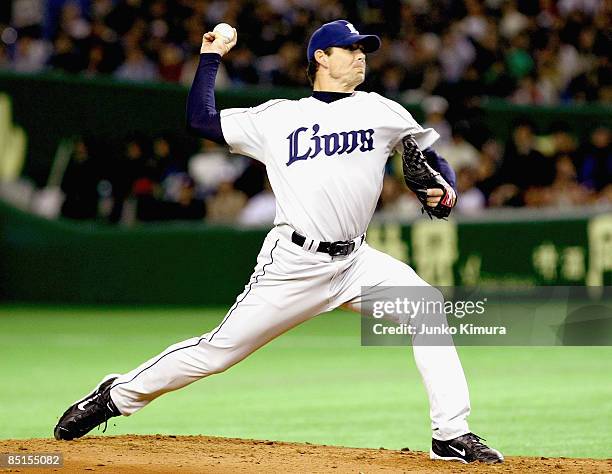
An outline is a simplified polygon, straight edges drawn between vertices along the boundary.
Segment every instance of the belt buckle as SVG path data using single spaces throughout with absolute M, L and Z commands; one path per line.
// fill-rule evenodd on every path
M 345 256 L 353 252 L 355 245 L 355 241 L 337 241 L 331 243 L 329 253 L 330 256 Z

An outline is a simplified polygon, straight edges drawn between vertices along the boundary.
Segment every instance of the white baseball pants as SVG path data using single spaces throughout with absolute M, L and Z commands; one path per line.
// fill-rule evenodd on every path
M 334 309 L 342 305 L 356 311 L 360 311 L 360 302 L 369 295 L 361 295 L 362 287 L 379 285 L 390 286 L 422 286 L 427 284 L 406 264 L 370 247 L 365 242 L 350 255 L 337 257 L 305 250 L 289 240 L 292 231 L 287 225 L 271 229 L 265 240 L 257 259 L 257 264 L 249 281 L 219 325 L 208 333 L 170 346 L 165 351 L 117 379 L 111 390 L 111 397 L 121 414 L 128 416 L 145 406 L 160 395 L 183 387 L 206 376 L 222 372 L 237 363 L 274 338 L 317 315 Z M 433 437 L 440 440 L 447 440 L 469 432 L 466 419 L 470 411 L 468 388 L 460 361 L 452 342 L 443 346 L 423 346 L 413 343 L 413 354 L 429 398 Z

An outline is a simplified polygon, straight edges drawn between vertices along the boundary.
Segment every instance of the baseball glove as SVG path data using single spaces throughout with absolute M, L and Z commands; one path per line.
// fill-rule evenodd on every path
M 446 219 L 449 215 L 456 202 L 456 194 L 454 190 L 446 181 L 439 172 L 435 171 L 427 162 L 422 152 L 419 148 L 413 136 L 407 135 L 402 139 L 403 145 L 403 153 L 402 158 L 404 178 L 409 189 L 414 192 L 421 203 L 423 207 L 421 212 L 426 212 L 430 218 Z M 434 207 L 427 205 L 427 189 L 440 188 L 443 193 L 437 205 Z

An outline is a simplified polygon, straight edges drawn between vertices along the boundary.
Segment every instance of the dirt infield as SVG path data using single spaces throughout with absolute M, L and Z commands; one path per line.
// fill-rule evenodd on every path
M 227 473 L 387 473 L 413 472 L 424 473 L 467 472 L 471 473 L 512 472 L 571 472 L 594 473 L 612 472 L 612 459 L 602 460 L 585 459 L 509 457 L 504 464 L 491 466 L 485 465 L 464 465 L 453 462 L 430 461 L 426 453 L 420 452 L 349 448 L 279 442 L 193 436 L 93 436 L 70 442 L 59 442 L 49 439 L 17 440 L 0 440 L 0 453 L 34 454 L 39 453 L 62 453 L 64 457 L 64 467 L 39 469 L 19 467 L 0 468 L 0 472 L 55 472 L 64 473 L 89 472 L 168 473 L 172 472 Z

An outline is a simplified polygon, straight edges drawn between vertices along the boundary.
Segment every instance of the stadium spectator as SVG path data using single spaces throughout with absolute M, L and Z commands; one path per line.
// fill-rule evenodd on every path
M 264 226 L 272 226 L 276 213 L 276 200 L 268 181 L 266 180 L 264 190 L 251 198 L 239 214 L 237 222 L 242 225 L 251 227 Z
M 564 208 L 581 205 L 588 203 L 592 194 L 578 182 L 576 169 L 572 157 L 568 154 L 561 154 L 556 157 L 555 164 L 555 177 L 550 189 L 550 198 L 544 202 L 543 205 Z
M 166 44 L 161 47 L 159 55 L 158 76 L 161 80 L 169 82 L 179 82 L 181 78 L 183 67 L 183 61 L 184 57 L 183 52 L 178 46 L 171 44 Z
M 62 7 L 58 30 L 66 34 L 71 38 L 77 41 L 87 38 L 91 33 L 91 28 L 90 24 L 84 16 L 80 6 L 76 1 L 67 1 Z
M 536 80 L 535 74 L 528 74 L 519 80 L 519 85 L 511 97 L 511 101 L 516 104 L 523 105 L 540 105 L 546 103 L 550 98 L 547 99 L 545 92 L 541 86 Z
M 436 143 L 436 147 L 449 145 L 452 139 L 452 130 L 450 125 L 446 119 L 445 115 L 448 109 L 448 102 L 442 97 L 436 96 L 432 96 L 423 100 L 421 104 L 426 116 L 425 120 L 423 124 L 423 128 L 433 128 L 441 136 Z
M 248 164 L 242 173 L 234 182 L 235 188 L 245 194 L 249 199 L 264 190 L 267 177 L 265 167 L 260 162 L 253 160 L 249 160 Z
M 188 169 L 189 173 L 204 196 L 208 196 L 214 194 L 221 182 L 227 181 L 234 182 L 242 173 L 246 165 L 246 159 L 241 159 L 238 157 L 229 157 L 225 149 L 208 140 L 202 139 L 200 142 L 200 150 L 189 159 Z
M 408 190 L 404 183 L 399 181 L 398 177 L 391 175 L 385 175 L 383 183 L 383 187 L 380 198 L 376 215 L 384 219 L 396 220 L 416 217 L 421 214 L 421 205 L 412 192 Z
M 158 78 L 158 74 L 154 63 L 147 58 L 139 45 L 130 45 L 126 47 L 126 58 L 124 63 L 119 67 L 115 73 L 115 76 L 119 79 L 133 81 L 150 81 Z
M 536 148 L 536 137 L 533 124 L 524 118 L 516 124 L 513 132 L 512 139 L 507 145 L 504 154 L 500 174 L 507 183 L 515 185 L 519 189 L 524 191 L 530 187 L 534 186 L 538 187 L 551 185 L 554 178 L 555 170 L 554 159 L 545 157 Z
M 180 174 L 176 174 L 172 177 L 171 184 L 166 182 L 166 193 L 165 197 L 163 219 L 170 220 L 202 220 L 206 215 L 206 208 L 204 200 L 198 197 L 194 181 L 185 173 Z
M 527 17 L 519 11 L 516 0 L 503 1 L 502 12 L 502 17 L 499 24 L 499 30 L 501 34 L 506 40 L 510 40 L 522 32 L 528 27 L 529 21 Z
M 442 77 L 446 82 L 455 83 L 459 81 L 468 67 L 476 57 L 476 52 L 472 43 L 459 30 L 458 25 L 451 25 L 443 34 L 441 39 L 442 43 L 442 47 L 439 59 L 442 70 Z
M 126 200 L 132 196 L 132 191 L 135 181 L 140 177 L 141 171 L 145 158 L 145 141 L 143 137 L 135 136 L 129 137 L 118 157 L 111 161 L 109 174 L 112 188 L 113 206 L 109 218 L 110 223 L 116 223 L 124 221 L 124 207 Z
M 457 170 L 463 167 L 468 167 L 477 168 L 479 160 L 479 152 L 471 143 L 467 141 L 466 136 L 469 131 L 469 124 L 465 121 L 459 121 L 453 126 L 451 141 L 436 148 L 452 167 Z
M 236 223 L 237 219 L 247 202 L 247 196 L 242 192 L 235 189 L 232 182 L 228 181 L 223 181 L 219 186 L 215 195 L 211 196 L 206 200 L 207 216 L 208 222 L 216 224 L 232 224 Z
M 597 191 L 601 191 L 612 183 L 612 133 L 609 128 L 600 126 L 593 131 L 590 138 L 590 143 L 586 151 L 580 172 L 580 182 L 591 190 Z
M 486 198 L 484 194 L 476 185 L 478 177 L 476 168 L 465 166 L 458 169 L 457 174 L 457 190 L 460 197 L 457 203 L 457 212 L 464 215 L 475 215 L 481 212 L 486 206 Z
M 65 199 L 61 207 L 61 214 L 63 217 L 80 220 L 87 219 L 95 219 L 98 214 L 98 184 L 101 178 L 101 173 L 98 165 L 91 155 L 90 146 L 82 139 L 78 139 L 75 143 L 71 159 L 65 172 L 61 184 L 61 188 L 65 195 Z
M 484 195 L 488 202 L 492 191 L 502 184 L 503 179 L 500 175 L 499 171 L 502 163 L 503 155 L 503 150 L 501 144 L 493 139 L 489 139 L 482 145 L 479 163 L 476 169 L 476 186 Z
M 53 53 L 49 59 L 48 64 L 55 69 L 70 73 L 76 73 L 83 70 L 83 59 L 76 47 L 75 43 L 71 37 L 64 32 L 60 32 L 55 39 Z
M 43 70 L 51 53 L 51 46 L 45 41 L 33 35 L 27 33 L 20 36 L 16 42 L 12 60 L 12 64 L 15 71 L 25 73 L 39 72 Z
M 0 70 L 6 70 L 11 68 L 11 63 L 8 51 L 6 45 L 2 43 L 0 43 Z

